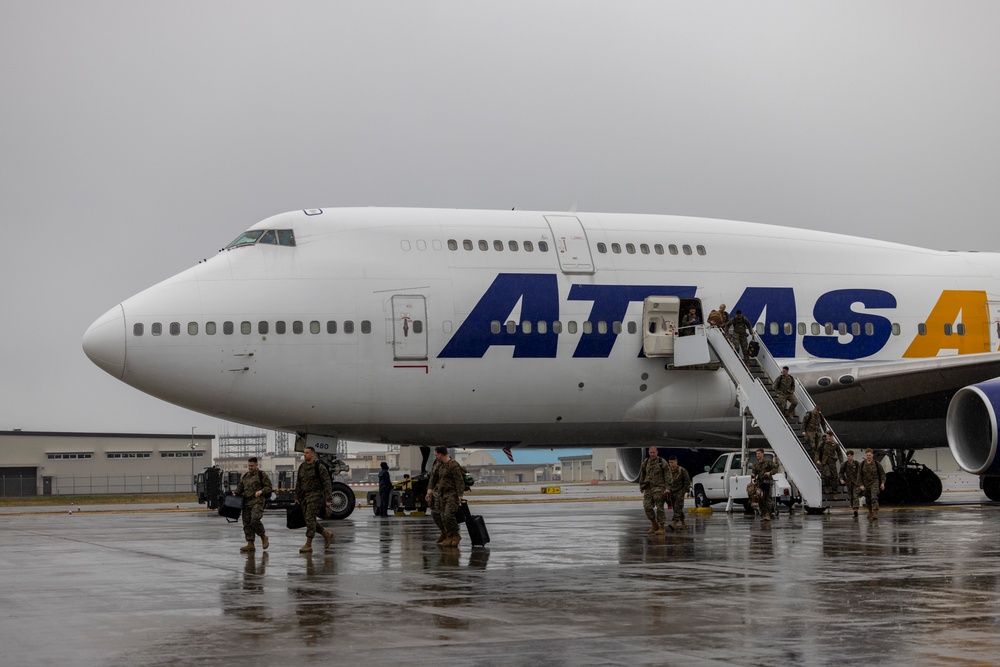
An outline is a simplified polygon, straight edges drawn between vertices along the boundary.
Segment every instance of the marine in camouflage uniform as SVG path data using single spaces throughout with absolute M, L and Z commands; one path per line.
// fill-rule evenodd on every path
M 823 441 L 823 418 L 818 406 L 815 406 L 812 410 L 806 413 L 802 422 L 802 434 L 807 451 L 811 459 L 815 461 L 821 459 L 821 449 Z
M 648 451 L 649 457 L 643 461 L 640 471 L 638 480 L 640 489 L 643 493 L 643 509 L 652 526 L 647 532 L 651 533 L 665 534 L 665 493 L 667 488 L 670 471 L 668 464 L 658 456 L 658 449 L 651 446 Z
M 879 492 L 884 490 L 885 478 L 885 472 L 880 463 L 874 461 L 872 449 L 865 449 L 865 460 L 860 465 L 857 479 L 861 490 L 865 497 L 868 510 L 868 522 L 878 522 L 878 500 Z
M 817 460 L 821 474 L 824 493 L 832 493 L 831 500 L 837 500 L 838 480 L 838 466 L 840 462 L 839 445 L 834 441 L 832 433 L 828 432 L 824 442 L 820 451 L 820 455 Z
M 304 451 L 304 462 L 300 465 L 296 476 L 295 497 L 295 502 L 301 505 L 306 523 L 306 544 L 299 549 L 300 553 L 310 553 L 312 549 L 312 540 L 317 530 L 317 517 L 324 506 L 332 506 L 332 485 L 328 471 L 319 464 L 315 457 L 315 450 L 311 447 L 306 447 Z M 331 532 L 320 526 L 319 531 L 324 538 L 324 550 L 329 547 L 332 536 Z
M 243 498 L 242 521 L 247 544 L 239 550 L 243 552 L 255 551 L 254 540 L 255 535 L 260 535 L 263 549 L 268 549 L 269 543 L 262 521 L 265 502 L 272 492 L 272 485 L 268 475 L 259 469 L 257 457 L 250 457 L 248 461 L 248 472 L 243 475 L 233 494 Z
M 858 485 L 859 485 L 858 477 L 860 469 L 860 463 L 854 460 L 854 454 L 853 450 L 847 450 L 847 460 L 841 467 L 839 477 L 841 484 L 845 486 L 854 517 L 858 517 L 859 501 Z
M 723 324 L 723 329 L 727 332 L 731 327 L 733 347 L 741 352 L 744 362 L 748 361 L 748 338 L 752 329 L 750 321 L 743 315 L 741 310 L 737 310 L 733 317 Z
M 788 373 L 788 366 L 783 366 L 781 373 L 774 381 L 772 387 L 778 394 L 777 406 L 784 414 L 787 420 L 794 420 L 794 411 L 798 404 L 797 398 L 795 396 L 795 378 Z
M 667 491 L 673 510 L 672 520 L 669 526 L 671 530 L 675 530 L 679 520 L 681 529 L 687 528 L 683 512 L 685 497 L 691 485 L 691 479 L 687 470 L 679 465 L 675 456 L 670 456 L 668 460 L 671 475 L 667 482 Z
M 431 504 L 433 519 L 441 531 L 441 536 L 435 541 L 443 546 L 457 546 L 461 539 L 456 515 L 465 487 L 464 476 L 461 466 L 449 456 L 445 446 L 437 446 L 435 450 L 435 464 L 430 475 L 426 498 Z
M 773 507 L 773 475 L 779 468 L 772 460 L 765 459 L 763 449 L 756 450 L 757 460 L 752 467 L 752 476 L 760 491 L 758 502 L 762 521 L 770 521 Z

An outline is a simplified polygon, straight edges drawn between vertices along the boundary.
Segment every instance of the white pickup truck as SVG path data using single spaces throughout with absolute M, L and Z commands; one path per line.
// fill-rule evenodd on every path
M 750 475 L 741 476 L 742 456 L 741 452 L 729 452 L 719 456 L 712 466 L 707 466 L 704 472 L 693 477 L 691 493 L 697 507 L 708 507 L 712 504 L 727 501 L 731 485 L 734 500 L 742 504 L 748 510 L 750 506 L 746 490 Z M 774 476 L 774 483 L 772 489 L 776 501 L 790 507 L 800 501 L 794 489 L 783 472 L 776 472 Z M 772 461 L 775 455 L 771 452 L 765 452 L 765 458 Z M 755 463 L 757 455 L 753 454 L 750 460 Z

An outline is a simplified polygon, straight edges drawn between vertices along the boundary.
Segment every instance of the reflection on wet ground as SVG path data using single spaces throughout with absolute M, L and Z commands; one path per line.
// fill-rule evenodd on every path
M 235 662 L 316 664 L 350 660 L 377 663 L 503 665 L 731 664 L 993 664 L 1000 648 L 999 505 L 883 510 L 878 527 L 844 513 L 827 516 L 782 515 L 770 528 L 742 515 L 690 515 L 688 532 L 650 538 L 638 503 L 590 503 L 482 506 L 493 541 L 488 548 L 438 548 L 431 518 L 378 518 L 359 510 L 348 521 L 330 524 L 335 536 L 329 553 L 298 554 L 304 532 L 283 529 L 283 514 L 266 515 L 271 549 L 241 555 L 242 530 L 210 513 L 0 516 L 0 594 L 4 619 L 0 632 L 6 664 L 44 663 L 156 665 Z

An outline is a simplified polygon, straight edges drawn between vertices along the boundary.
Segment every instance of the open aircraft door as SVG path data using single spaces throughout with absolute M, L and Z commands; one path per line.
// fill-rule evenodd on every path
M 680 298 L 673 296 L 650 296 L 645 299 L 643 305 L 643 351 L 646 357 L 672 356 L 674 352 L 674 342 L 680 315 Z
M 562 272 L 566 274 L 593 274 L 595 270 L 586 234 L 577 216 L 563 215 L 547 215 L 545 218 L 553 235 L 553 240 Z
M 987 305 L 989 312 L 990 340 L 990 351 L 1000 351 L 1000 302 L 996 301 L 989 301 Z
M 425 297 L 421 295 L 393 295 L 391 301 L 393 328 L 393 348 L 395 360 L 426 360 L 428 356 L 428 345 L 426 329 L 426 304 Z

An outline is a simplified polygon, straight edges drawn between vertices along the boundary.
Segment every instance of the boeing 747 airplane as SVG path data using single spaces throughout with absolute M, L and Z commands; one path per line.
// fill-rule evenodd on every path
M 355 441 L 453 447 L 616 447 L 622 475 L 635 480 L 645 446 L 736 448 L 742 428 L 739 387 L 718 363 L 681 366 L 671 355 L 682 313 L 693 307 L 702 320 L 721 302 L 748 317 L 766 348 L 816 401 L 845 446 L 889 451 L 895 472 L 905 478 L 913 450 L 948 445 L 964 470 L 984 476 L 987 496 L 1000 501 L 997 419 L 1000 392 L 1000 255 L 989 252 L 946 252 L 834 234 L 750 223 L 657 215 L 418 209 L 345 208 L 303 210 L 276 215 L 254 225 L 216 255 L 116 305 L 90 326 L 82 343 L 87 356 L 110 375 L 152 396 L 217 418 L 299 434 L 301 442 Z

